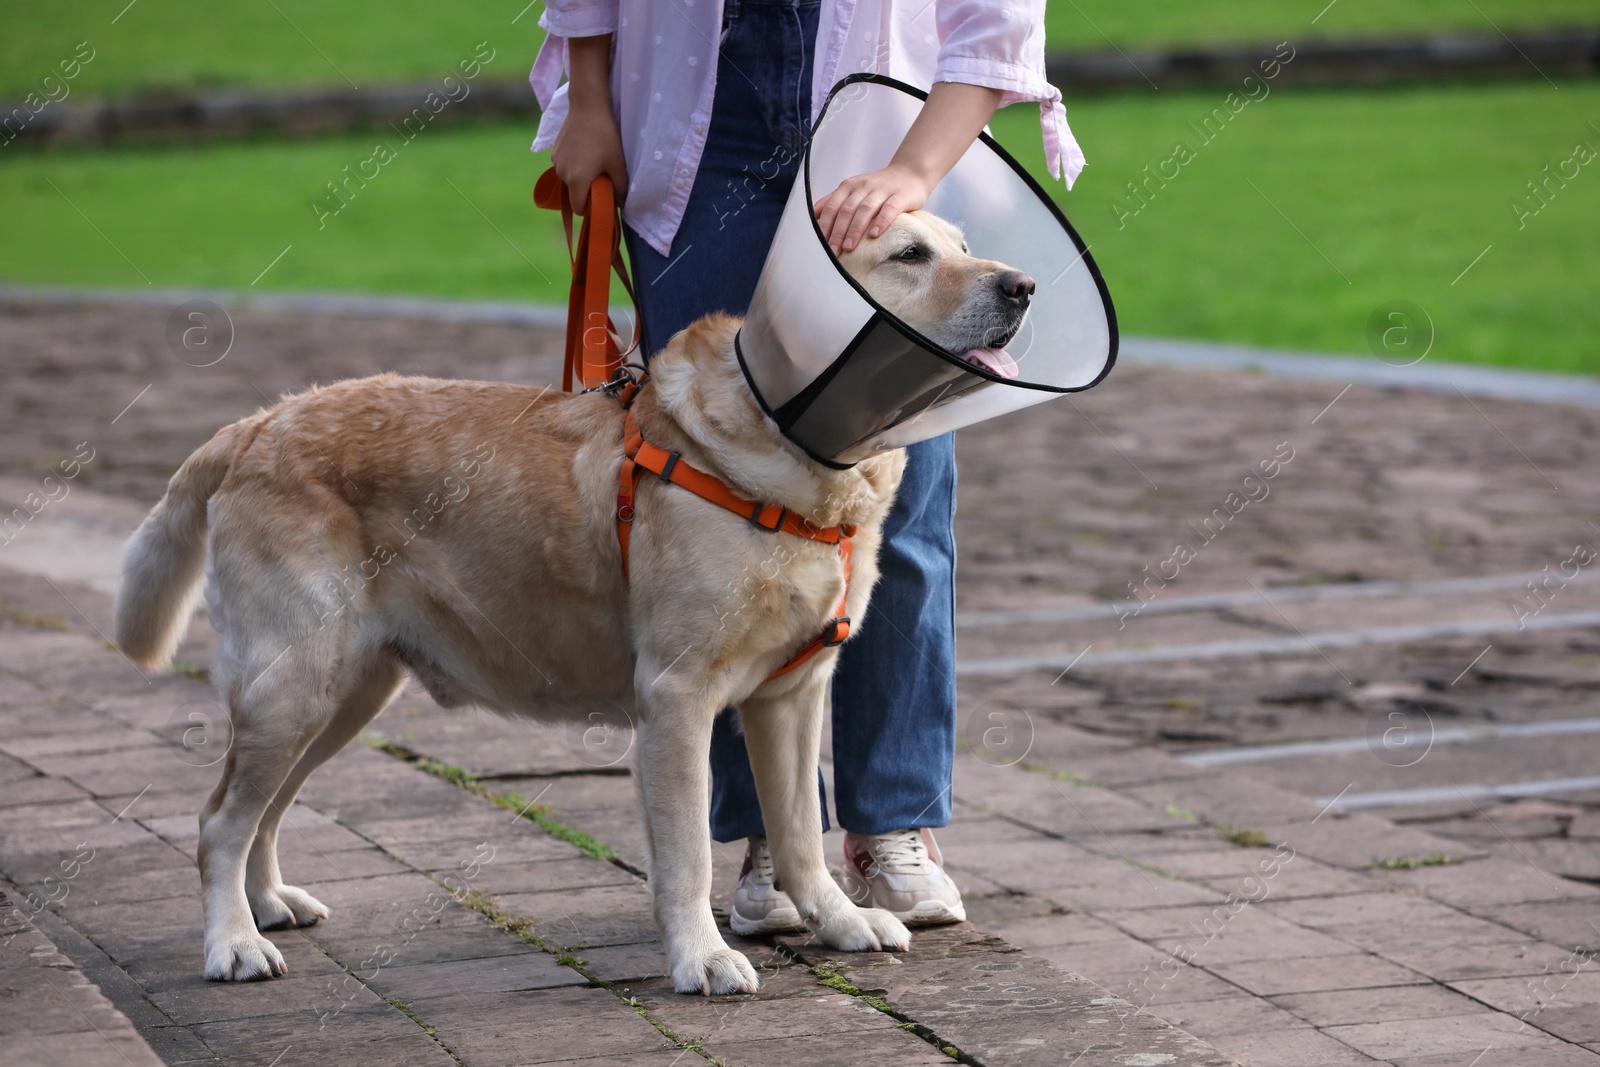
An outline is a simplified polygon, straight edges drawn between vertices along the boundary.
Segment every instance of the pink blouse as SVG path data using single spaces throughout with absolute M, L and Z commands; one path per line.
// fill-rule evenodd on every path
M 567 38 L 613 34 L 612 94 L 630 178 L 623 219 L 663 255 L 667 255 L 684 213 L 703 150 L 713 101 L 722 13 L 722 0 L 549 0 L 539 23 L 548 33 L 529 78 L 543 111 L 532 151 L 550 149 L 567 113 Z M 1084 166 L 1084 156 L 1067 123 L 1060 92 L 1045 80 L 1043 0 L 822 0 L 812 92 L 814 120 L 835 81 L 854 72 L 877 72 L 925 89 L 942 80 L 1003 89 L 1002 104 L 1038 101 L 1050 175 L 1065 178 L 1069 189 Z

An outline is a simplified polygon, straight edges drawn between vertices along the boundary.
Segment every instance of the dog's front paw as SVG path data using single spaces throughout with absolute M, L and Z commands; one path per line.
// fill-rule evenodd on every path
M 902 951 L 910 947 L 910 933 L 903 923 L 886 910 L 874 908 L 861 908 L 851 905 L 812 925 L 813 932 L 827 946 L 844 951 Z
M 739 993 L 755 993 L 759 985 L 755 969 L 742 953 L 723 946 L 698 954 L 685 953 L 683 959 L 673 961 L 670 968 L 675 991 L 682 994 L 700 994 L 711 996 Z
M 310 926 L 329 916 L 329 910 L 311 895 L 296 887 L 281 885 L 273 889 L 264 890 L 250 898 L 250 906 L 258 929 L 265 930 Z
M 266 938 L 252 934 L 224 939 L 207 946 L 204 975 L 207 979 L 221 981 L 247 981 L 275 977 L 287 973 L 287 966 L 279 950 Z

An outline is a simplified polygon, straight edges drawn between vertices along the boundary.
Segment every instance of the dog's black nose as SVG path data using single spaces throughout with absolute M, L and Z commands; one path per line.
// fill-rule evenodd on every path
M 1025 273 L 1015 270 L 1001 272 L 997 279 L 999 288 L 1004 297 L 1024 309 L 1029 305 L 1029 301 L 1036 288 L 1034 280 Z

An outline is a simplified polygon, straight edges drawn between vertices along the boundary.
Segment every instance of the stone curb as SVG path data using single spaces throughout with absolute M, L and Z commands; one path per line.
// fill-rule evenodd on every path
M 1260 371 L 1280 377 L 1338 382 L 1354 382 L 1385 388 L 1425 391 L 1600 408 L 1600 378 L 1554 372 L 1520 371 L 1506 368 L 1438 362 L 1400 366 L 1369 358 L 1276 350 L 1229 343 L 1126 336 L 1121 357 L 1135 363 L 1224 371 Z
M 1524 79 L 1557 74 L 1584 77 L 1600 73 L 1600 29 L 1573 29 L 1543 32 L 1431 35 L 1413 38 L 1286 41 L 1294 47 L 1293 59 L 1280 65 L 1276 86 L 1367 87 L 1489 79 Z M 1239 88 L 1247 77 L 1261 77 L 1261 63 L 1274 57 L 1277 44 L 1249 43 L 1173 49 L 1130 49 L 1079 55 L 1057 55 L 1047 59 L 1048 78 L 1066 94 L 1148 89 Z
M 412 83 L 360 89 L 221 90 L 151 94 L 42 108 L 34 113 L 22 102 L 0 103 L 0 146 L 106 145 L 139 142 L 197 142 L 255 136 L 303 138 L 385 126 L 411 118 L 437 83 Z M 1365 87 L 1447 81 L 1593 75 L 1600 71 L 1600 29 L 1570 29 L 1516 34 L 1453 34 L 1391 39 L 1318 40 L 1296 45 L 1293 61 L 1280 67 L 1281 85 Z M 1225 45 L 1055 54 L 1047 59 L 1048 79 L 1069 94 L 1238 86 L 1275 52 L 1272 44 Z M 525 80 L 476 82 L 467 95 L 428 117 L 428 126 L 517 117 L 536 122 L 539 107 Z

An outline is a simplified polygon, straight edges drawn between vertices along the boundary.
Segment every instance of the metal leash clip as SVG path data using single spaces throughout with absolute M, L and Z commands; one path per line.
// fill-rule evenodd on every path
M 638 364 L 622 364 L 617 370 L 611 379 L 599 385 L 580 390 L 582 394 L 603 392 L 619 402 L 626 409 L 648 376 L 647 368 Z

